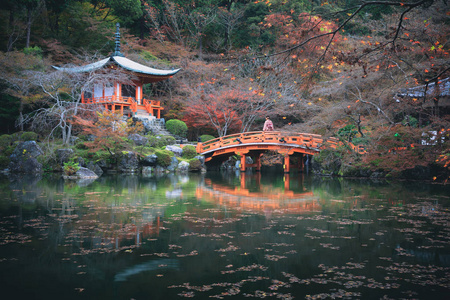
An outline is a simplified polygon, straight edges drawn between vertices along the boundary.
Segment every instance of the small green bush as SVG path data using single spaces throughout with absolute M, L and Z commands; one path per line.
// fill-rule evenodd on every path
M 338 175 L 341 167 L 343 153 L 339 150 L 341 149 L 323 149 L 319 154 L 314 156 L 314 161 L 319 164 L 320 164 L 322 171 L 325 174 L 334 175 Z
M 80 157 L 86 160 L 86 159 L 88 160 L 92 159 L 93 156 L 91 152 L 90 153 L 88 149 L 79 149 L 75 147 L 74 152 L 75 156 Z
M 164 141 L 164 146 L 168 145 L 172 145 L 176 143 L 176 139 L 172 136 L 166 135 L 162 135 L 161 137 Z
M 195 158 L 189 161 L 189 171 L 196 172 L 197 172 L 201 171 L 202 165 L 199 159 Z
M 41 48 L 37 46 L 33 46 L 35 47 L 31 47 L 25 48 L 23 50 L 24 54 L 29 55 L 37 56 L 38 57 L 42 57 L 42 54 L 43 52 Z
M 141 156 L 145 156 L 153 154 L 155 152 L 155 148 L 146 146 L 137 146 L 132 149 L 133 151 L 134 152 Z
M 21 140 L 24 141 L 36 141 L 38 138 L 38 134 L 34 132 L 23 132 L 21 136 Z
M 210 135 L 201 135 L 200 137 L 200 141 L 202 142 L 206 142 L 210 140 L 215 139 L 215 137 Z
M 84 141 L 80 141 L 76 143 L 75 148 L 77 149 L 84 150 L 89 148 L 86 146 Z
M 166 167 L 170 165 L 171 163 L 171 157 L 174 156 L 173 152 L 166 150 L 157 150 L 156 149 L 155 154 L 157 157 L 157 164 L 163 167 Z
M 166 127 L 169 132 L 175 135 L 182 137 L 186 137 L 187 132 L 188 128 L 186 124 L 183 121 L 175 119 L 171 119 L 166 122 Z
M 75 174 L 80 168 L 79 164 L 73 159 L 72 159 L 69 161 L 64 163 L 63 168 L 64 174 L 70 176 Z
M 151 147 L 160 148 L 162 148 L 164 145 L 165 141 L 160 137 L 159 137 L 152 135 L 147 135 L 148 141 L 147 145 Z
M 80 151 L 82 155 L 86 155 L 86 157 L 82 156 L 84 158 L 94 162 L 97 162 L 101 160 L 109 161 L 114 160 L 114 159 L 109 152 L 105 150 L 101 150 L 94 152 L 92 152 L 88 150 L 87 152 L 81 151 Z M 75 152 L 79 154 L 79 150 Z
M 175 138 L 171 136 L 161 135 L 156 136 L 152 135 L 146 135 L 146 136 L 148 140 L 147 146 L 152 147 L 158 148 L 162 148 L 168 145 L 172 145 L 176 142 Z
M 197 154 L 196 148 L 194 146 L 190 145 L 187 145 L 183 147 L 182 157 L 186 159 L 190 159 L 194 158 Z

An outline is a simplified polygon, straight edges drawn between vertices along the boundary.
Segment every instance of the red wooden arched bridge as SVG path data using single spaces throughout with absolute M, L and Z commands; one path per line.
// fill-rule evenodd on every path
M 341 143 L 337 138 L 325 138 L 320 135 L 305 133 L 301 133 L 274 131 L 269 132 L 257 131 L 229 135 L 214 139 L 197 145 L 197 153 L 205 156 L 205 161 L 208 162 L 214 159 L 223 161 L 233 155 L 241 155 L 241 171 L 245 171 L 247 167 L 255 167 L 259 171 L 261 167 L 260 157 L 266 152 L 273 151 L 280 153 L 284 156 L 284 170 L 287 174 L 290 170 L 292 157 L 298 157 L 298 166 L 301 171 L 303 168 L 303 156 L 307 154 L 312 155 L 319 153 L 322 149 L 329 148 L 336 149 Z M 357 153 L 365 153 L 363 146 L 355 146 L 350 143 L 348 145 Z M 246 163 L 246 156 L 251 156 L 254 163 L 250 164 Z

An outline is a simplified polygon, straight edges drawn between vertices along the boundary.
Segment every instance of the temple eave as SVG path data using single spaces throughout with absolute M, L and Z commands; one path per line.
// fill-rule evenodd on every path
M 137 75 L 143 84 L 159 82 L 160 81 L 166 80 L 172 77 L 172 75 L 162 76 L 150 75 L 136 73 L 136 77 Z

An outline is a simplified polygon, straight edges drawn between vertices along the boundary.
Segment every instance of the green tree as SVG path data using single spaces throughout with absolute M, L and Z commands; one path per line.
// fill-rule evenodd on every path
M 245 6 L 245 9 L 243 18 L 245 21 L 240 25 L 238 30 L 236 33 L 236 44 L 241 47 L 250 46 L 257 48 L 259 48 L 259 45 L 265 45 L 273 43 L 275 41 L 275 37 L 262 30 L 259 25 L 269 13 L 269 9 L 267 5 L 260 2 L 252 3 Z
M 175 135 L 182 137 L 186 137 L 187 132 L 188 128 L 185 122 L 181 121 L 182 120 L 171 119 L 166 122 L 166 127 L 169 132 Z

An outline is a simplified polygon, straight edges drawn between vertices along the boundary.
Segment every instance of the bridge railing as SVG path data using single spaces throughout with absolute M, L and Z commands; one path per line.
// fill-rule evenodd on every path
M 202 153 L 213 151 L 216 149 L 229 146 L 233 146 L 241 144 L 261 143 L 286 144 L 292 144 L 309 148 L 320 148 L 326 143 L 328 147 L 335 148 L 338 146 L 339 142 L 336 138 L 330 138 L 324 139 L 321 135 L 305 133 L 286 132 L 276 131 L 267 132 L 261 131 L 254 132 L 248 132 L 229 135 L 221 137 L 202 143 L 198 143 L 197 148 L 197 153 L 204 154 Z

